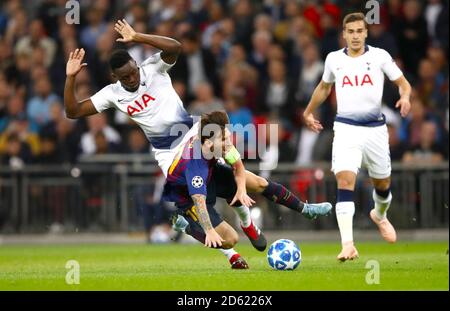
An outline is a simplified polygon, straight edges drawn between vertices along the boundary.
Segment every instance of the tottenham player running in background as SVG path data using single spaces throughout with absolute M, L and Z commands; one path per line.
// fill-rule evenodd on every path
M 313 112 L 330 94 L 333 82 L 335 86 L 337 99 L 337 114 L 334 125 L 334 137 L 332 149 L 332 170 L 336 176 L 338 189 L 336 209 L 336 214 L 342 242 L 342 252 L 336 257 L 342 261 L 357 258 L 358 254 L 353 242 L 353 216 L 355 211 L 354 198 L 354 192 L 356 176 L 362 164 L 367 168 L 375 189 L 373 193 L 375 207 L 370 213 L 370 217 L 377 226 L 383 238 L 390 243 L 396 242 L 396 233 L 386 216 L 392 197 L 390 186 L 391 164 L 388 141 L 388 134 L 384 116 L 381 112 L 381 102 L 383 90 L 384 74 L 399 87 L 400 98 L 396 104 L 402 117 L 406 117 L 410 110 L 410 97 L 411 87 L 389 54 L 382 49 L 366 45 L 365 41 L 367 37 L 367 25 L 363 13 L 352 13 L 344 17 L 343 24 L 343 34 L 347 47 L 329 54 L 326 59 L 322 80 L 316 88 L 308 105 L 304 112 L 304 118 L 308 127 L 316 133 L 323 129 L 319 121 L 315 119 Z

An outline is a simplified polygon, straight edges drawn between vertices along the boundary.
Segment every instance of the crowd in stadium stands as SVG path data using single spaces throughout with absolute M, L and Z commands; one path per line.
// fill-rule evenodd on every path
M 138 64 L 157 51 L 150 46 L 120 44 L 113 26 L 117 19 L 124 18 L 139 32 L 156 34 L 175 38 L 183 44 L 183 51 L 170 73 L 174 87 L 190 113 L 197 115 L 219 109 L 227 110 L 232 124 L 279 124 L 279 144 L 269 144 L 268 155 L 261 160 L 304 164 L 331 159 L 332 126 L 336 107 L 335 97 L 331 96 L 320 108 L 320 117 L 325 130 L 319 134 L 313 133 L 304 126 L 301 115 L 323 73 L 324 59 L 329 52 L 342 48 L 341 23 L 343 15 L 355 11 L 367 11 L 364 7 L 365 1 L 351 0 L 324 0 L 320 1 L 298 0 L 175 0 L 129 1 L 81 0 L 80 24 L 67 24 L 65 0 L 39 0 L 33 1 L 1 0 L 0 23 L 0 165 L 13 165 L 48 163 L 73 163 L 83 154 L 128 153 L 149 153 L 149 146 L 142 132 L 123 115 L 113 111 L 79 120 L 70 120 L 65 117 L 63 105 L 65 66 L 69 53 L 80 46 L 85 49 L 87 66 L 77 77 L 77 99 L 85 99 L 112 81 L 107 61 L 115 48 L 126 48 Z M 403 120 L 394 106 L 399 93 L 394 85 L 387 80 L 383 98 L 384 110 L 389 128 L 392 160 L 408 163 L 440 162 L 448 159 L 449 92 L 448 86 L 448 4 L 445 0 L 380 0 L 381 24 L 370 24 L 368 44 L 385 49 L 391 54 L 413 86 L 412 113 Z

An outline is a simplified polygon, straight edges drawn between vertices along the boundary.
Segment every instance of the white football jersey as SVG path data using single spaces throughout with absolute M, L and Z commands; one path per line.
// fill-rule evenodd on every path
M 350 57 L 347 53 L 347 48 L 329 53 L 326 59 L 322 80 L 327 83 L 335 83 L 336 94 L 337 98 L 337 117 L 345 118 L 351 120 L 361 123 L 374 121 L 378 121 L 382 118 L 381 107 L 384 79 L 385 73 L 391 81 L 396 80 L 402 76 L 402 72 L 398 67 L 388 52 L 382 49 L 366 45 L 364 54 L 358 57 Z
M 173 87 L 170 76 L 167 72 L 173 65 L 165 63 L 161 58 L 161 53 L 156 53 L 142 63 L 139 68 L 140 72 L 140 84 L 138 89 L 134 92 L 130 92 L 124 89 L 119 80 L 115 83 L 108 85 L 93 95 L 90 99 L 99 113 L 109 108 L 115 108 L 126 114 L 141 127 L 152 146 L 155 153 L 155 157 L 159 164 L 165 175 L 172 161 L 178 146 L 184 141 L 197 133 L 197 126 L 193 126 L 195 121 L 186 111 L 180 98 Z

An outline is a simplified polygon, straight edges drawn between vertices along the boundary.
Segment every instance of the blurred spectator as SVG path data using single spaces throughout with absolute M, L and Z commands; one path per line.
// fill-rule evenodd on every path
M 274 23 L 278 23 L 286 18 L 285 11 L 285 2 L 287 1 L 281 0 L 271 0 L 269 1 L 265 1 L 263 8 L 264 13 L 266 13 L 271 19 Z
M 390 157 L 393 162 L 400 161 L 401 161 L 406 150 L 407 146 L 400 139 L 398 132 L 398 127 L 393 123 L 388 123 L 389 122 L 385 123 L 387 124 L 389 139 Z
M 126 143 L 124 151 L 125 153 L 134 154 L 149 154 L 150 150 L 150 146 L 147 139 L 144 134 L 142 130 L 139 128 L 134 127 L 130 129 L 127 136 Z
M 131 25 L 142 22 L 144 22 L 148 21 L 148 19 L 146 9 L 144 5 L 138 2 L 133 2 L 129 7 L 125 15 L 124 19 Z
M 230 51 L 230 43 L 226 39 L 226 35 L 224 31 L 220 29 L 216 29 L 211 35 L 210 45 L 209 49 L 214 56 L 217 67 L 217 72 L 220 73 L 225 63 L 227 58 Z
M 226 101 L 225 106 L 226 111 L 229 117 L 230 123 L 232 126 L 236 126 L 236 143 L 246 143 L 251 139 L 253 142 L 254 137 L 250 131 L 246 131 L 245 128 L 248 125 L 252 125 L 253 115 L 251 111 L 245 106 L 245 91 L 242 89 L 235 89 Z M 249 152 L 254 152 L 254 150 L 250 150 Z
M 259 80 L 264 82 L 267 78 L 268 55 L 271 43 L 272 43 L 272 37 L 270 32 L 261 30 L 262 31 L 255 32 L 252 37 L 252 46 L 253 48 L 249 55 L 249 64 L 256 68 L 258 72 Z
M 323 36 L 321 42 L 321 54 L 323 59 L 331 52 L 339 49 L 339 42 L 338 38 L 342 37 L 341 36 L 340 31 L 340 26 L 336 28 L 336 24 L 334 18 L 331 14 L 324 14 L 321 21 L 321 27 L 323 30 Z
M 41 147 L 40 150 L 40 154 L 36 158 L 34 162 L 38 164 L 45 164 L 54 165 L 59 164 L 64 162 L 62 156 L 61 151 L 58 147 L 58 139 L 56 133 L 50 132 L 42 132 L 39 137 L 40 137 L 40 143 Z
M 445 157 L 445 153 L 444 149 L 441 145 L 437 143 L 436 136 L 437 132 L 437 128 L 435 122 L 427 121 L 422 123 L 420 130 L 419 142 L 407 150 L 403 157 L 402 162 L 409 164 L 413 163 L 422 164 L 430 164 L 443 162 Z
M 234 20 L 235 28 L 235 42 L 244 46 L 248 52 L 251 48 L 250 44 L 252 35 L 253 17 L 254 19 L 253 12 L 254 12 L 252 3 L 248 0 L 236 0 L 233 5 L 231 14 Z
M 111 54 L 113 50 L 114 41 L 114 37 L 110 32 L 106 32 L 101 34 L 98 38 L 95 51 L 92 55 L 92 60 L 89 65 L 88 68 L 96 86 L 96 89 L 100 89 L 113 82 L 109 65 L 109 59 Z
M 410 113 L 407 118 L 402 119 L 401 127 L 399 132 L 401 141 L 411 146 L 419 144 L 420 138 L 420 133 L 422 129 L 422 124 L 427 121 L 436 121 L 434 114 L 428 111 L 424 105 L 422 100 L 416 96 L 412 96 L 411 101 L 411 109 Z
M 6 112 L 4 116 L 0 118 L 0 133 L 3 133 L 9 126 L 13 122 L 17 120 L 26 120 L 25 104 L 23 99 L 19 96 L 14 96 L 9 99 L 5 112 Z M 38 132 L 38 126 L 31 121 L 29 123 L 31 132 Z
M 308 103 L 317 84 L 321 79 L 323 74 L 324 64 L 320 58 L 318 49 L 316 44 L 312 43 L 307 45 L 303 51 L 302 56 L 302 62 L 303 64 L 301 74 L 297 79 L 298 81 L 297 90 L 295 95 L 295 99 L 298 106 L 305 107 Z
M 266 178 L 270 178 L 270 172 L 275 169 L 279 163 L 291 163 L 295 161 L 296 155 L 295 145 L 290 132 L 286 123 L 274 117 L 268 120 L 267 124 L 264 124 L 266 131 L 264 137 L 258 139 L 258 144 L 265 144 L 264 148 L 259 147 L 258 151 L 263 149 L 263 153 L 259 155 L 261 161 L 260 164 L 260 176 Z
M 262 106 L 263 111 L 276 116 L 289 120 L 292 116 L 291 111 L 295 108 L 292 107 L 294 90 L 293 82 L 288 80 L 284 63 L 278 60 L 274 60 L 269 63 L 268 71 L 269 75 L 269 80 L 262 83 L 261 86 L 261 97 L 259 102 Z
M 17 133 L 13 132 L 8 132 L 0 136 L 0 151 L 1 163 L 14 169 L 18 169 L 22 168 L 26 164 L 30 164 L 32 161 L 32 155 L 30 146 L 26 142 L 22 141 Z
M 270 32 L 270 34 L 273 30 L 274 24 L 273 19 L 269 15 L 263 13 L 257 14 L 254 19 L 254 32 L 263 31 Z
M 94 135 L 95 154 L 99 154 L 118 153 L 119 151 L 119 145 L 113 142 L 109 142 L 106 137 L 103 131 L 99 131 L 94 133 L 93 137 Z
M 395 40 L 395 36 L 390 32 L 386 31 L 386 27 L 385 23 L 381 22 L 382 23 L 374 23 L 369 26 L 369 35 L 367 39 L 367 44 L 372 46 L 386 50 L 392 57 L 392 58 L 396 58 L 399 54 L 397 44 Z
M 435 38 L 436 40 L 442 48 L 446 50 L 447 56 L 448 58 L 449 48 L 449 8 L 448 3 L 444 3 L 444 6 L 437 17 L 437 19 L 435 27 Z
M 71 163 L 75 162 L 79 151 L 78 148 L 79 134 L 75 129 L 76 121 L 71 120 L 66 118 L 62 107 L 60 103 L 56 102 L 50 106 L 50 120 L 40 131 L 40 137 L 44 137 L 50 139 L 54 139 L 56 143 L 57 155 L 58 162 L 65 163 L 69 162 Z
M 17 54 L 24 53 L 30 57 L 34 56 L 34 53 L 40 50 L 36 50 L 36 48 L 42 49 L 44 64 L 47 68 L 52 64 L 56 51 L 57 47 L 55 41 L 51 38 L 46 35 L 46 31 L 43 24 L 41 20 L 35 19 L 30 23 L 29 30 L 29 35 L 22 38 L 18 41 L 15 47 L 15 50 Z
M 438 74 L 438 64 L 434 63 L 429 59 L 425 58 L 420 61 L 418 74 L 419 76 L 419 81 L 416 86 L 417 92 L 423 103 L 428 109 L 436 109 L 437 112 L 440 112 L 441 116 L 443 117 L 446 107 L 448 107 L 448 103 L 445 99 L 448 87 L 448 80 L 446 81 L 444 76 Z
M 34 88 L 34 96 L 28 101 L 27 106 L 27 116 L 40 127 L 44 126 L 44 125 L 50 121 L 50 105 L 56 102 L 61 102 L 57 95 L 52 92 L 52 85 L 48 77 L 44 76 L 39 78 L 35 83 Z
M 27 18 L 26 12 L 20 8 L 12 9 L 10 6 L 9 14 L 10 18 L 6 31 L 5 38 L 7 42 L 13 46 L 20 40 L 18 39 L 24 38 L 28 35 Z M 14 1 L 10 1 L 9 4 L 15 3 Z M 17 0 L 16 3 L 20 3 Z
M 448 61 L 447 57 L 446 56 L 446 51 L 441 47 L 437 45 L 431 45 L 427 50 L 427 57 L 435 66 L 438 72 L 437 74 L 437 78 L 440 79 L 448 79 L 449 74 Z
M 398 32 L 397 34 L 397 38 L 400 48 L 400 53 L 407 71 L 413 74 L 417 74 L 417 67 L 421 58 L 425 57 L 425 48 L 428 44 L 427 25 L 423 15 L 422 6 L 419 0 L 405 0 L 403 7 L 403 17 L 397 20 L 398 24 L 396 28 Z
M 107 24 L 103 20 L 104 15 L 103 11 L 95 7 L 90 7 L 86 13 L 87 21 L 88 25 L 83 28 L 80 34 L 80 41 L 82 46 L 86 48 L 88 54 L 95 52 L 96 43 L 98 39 L 101 34 L 107 32 Z
M 248 108 L 255 112 L 261 110 L 261 105 L 256 101 L 258 86 L 258 78 L 256 70 L 246 62 L 240 62 L 238 63 L 231 63 L 226 66 L 224 73 L 225 80 L 223 86 L 223 95 L 225 102 L 231 95 L 236 90 L 243 90 L 246 106 Z
M 427 26 L 428 36 L 434 40 L 436 40 L 436 26 L 438 19 L 439 15 L 440 15 L 442 10 L 446 9 L 444 5 L 442 0 L 427 0 L 427 4 L 426 5 L 424 14 L 427 24 Z
M 304 126 L 300 129 L 299 134 L 297 149 L 297 157 L 295 161 L 297 165 L 308 165 L 313 162 L 313 154 L 314 146 L 316 145 L 319 135 L 319 134 L 312 131 L 308 128 Z
M 216 63 L 213 55 L 209 50 L 201 48 L 197 32 L 190 31 L 190 32 L 184 34 L 181 40 L 183 47 L 183 52 L 179 57 L 175 66 L 172 68 L 171 75 L 173 79 L 184 81 L 187 85 L 188 99 L 192 99 L 195 94 L 195 89 L 198 84 L 203 81 L 209 81 L 213 86 L 215 94 L 220 94 L 220 89 L 219 82 L 216 70 Z
M 228 36 L 233 35 L 234 31 L 234 24 L 233 20 L 225 16 L 225 13 L 222 7 L 218 1 L 210 1 L 209 4 L 210 7 L 208 11 L 209 19 L 209 23 L 204 30 L 202 36 L 202 46 L 208 49 L 211 45 L 211 38 L 213 33 L 217 31 L 222 32 L 227 39 L 228 43 L 231 44 L 230 40 L 229 40 Z M 205 3 L 208 5 L 208 2 Z
M 97 153 L 97 143 L 100 143 L 102 148 L 106 148 L 105 147 L 105 144 L 114 144 L 118 145 L 121 143 L 121 139 L 119 133 L 107 123 L 107 119 L 106 114 L 100 113 L 88 117 L 88 132 L 84 133 L 81 137 L 80 146 L 81 144 L 81 150 L 83 154 L 93 154 Z M 103 141 L 101 136 L 97 135 L 99 132 L 103 132 L 105 142 Z M 99 151 L 101 152 L 105 150 L 103 149 Z
M 37 156 L 40 152 L 40 143 L 38 133 L 34 129 L 30 122 L 26 118 L 23 114 L 19 114 L 12 120 L 8 124 L 5 130 L 0 133 L 0 153 L 8 147 L 8 140 L 10 137 L 14 143 L 18 138 L 21 143 L 28 145 L 30 149 L 32 157 Z M 33 158 L 28 159 L 27 157 L 25 163 L 32 162 Z
M 321 1 L 307 1 L 303 13 L 304 17 L 308 20 L 314 25 L 316 34 L 319 38 L 323 38 L 324 30 L 321 24 L 322 16 L 328 15 L 332 17 L 335 26 L 339 25 L 340 21 L 340 8 L 335 4 L 327 0 Z
M 197 85 L 195 92 L 196 95 L 194 100 L 189 107 L 188 112 L 192 115 L 196 115 L 201 116 L 202 114 L 220 110 L 224 111 L 225 109 L 222 102 L 219 98 L 215 97 L 212 87 L 208 82 L 202 82 Z

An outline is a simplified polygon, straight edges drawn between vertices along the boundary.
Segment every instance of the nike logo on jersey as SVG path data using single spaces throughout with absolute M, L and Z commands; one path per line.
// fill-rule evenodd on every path
M 129 104 L 127 107 L 127 112 L 130 117 L 134 115 L 134 114 L 142 111 L 146 108 L 148 107 L 148 103 L 155 100 L 155 98 L 151 96 L 146 93 L 144 93 L 141 98 L 141 101 L 135 100 L 133 104 Z

